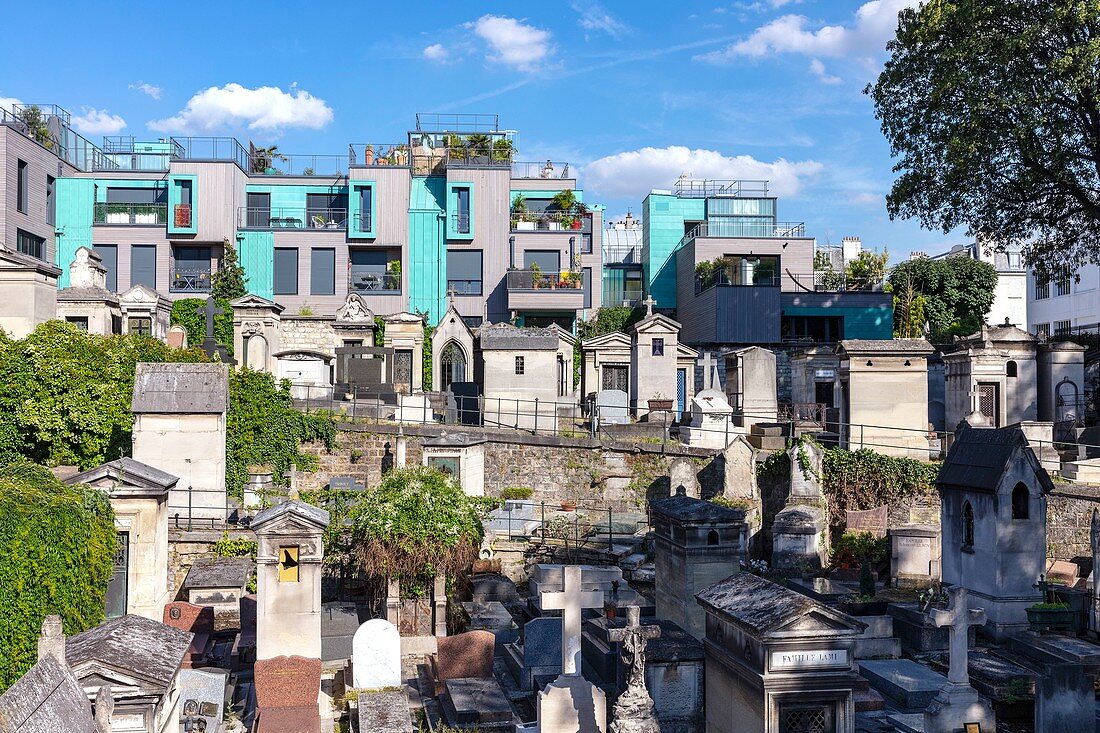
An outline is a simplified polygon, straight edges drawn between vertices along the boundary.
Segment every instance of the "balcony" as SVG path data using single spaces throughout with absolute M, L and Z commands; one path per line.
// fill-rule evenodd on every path
M 171 137 L 171 142 L 178 147 L 180 161 L 184 160 L 204 162 L 231 162 L 237 164 L 244 172 L 252 172 L 251 161 L 248 151 L 233 137 Z
M 471 216 L 469 212 L 456 213 L 451 215 L 451 231 L 456 234 L 467 235 L 471 233 Z
M 172 160 L 180 159 L 184 153 L 183 146 L 171 139 L 148 142 L 137 141 L 133 136 L 104 136 L 103 155 L 110 160 L 112 169 L 143 171 L 168 171 Z
M 249 171 L 252 175 L 291 176 L 347 177 L 349 159 L 339 155 L 304 155 L 296 154 L 288 155 L 276 154 L 270 158 L 252 157 Z
M 755 198 L 768 197 L 768 180 L 716 180 L 681 178 L 676 183 L 674 189 L 675 195 L 680 198 L 713 198 L 722 197 L 745 198 Z
M 349 143 L 348 167 L 373 167 L 377 168 L 394 167 L 409 167 L 409 145 L 397 143 Z
M 559 310 L 572 311 L 584 308 L 584 293 L 581 273 L 577 271 L 512 270 L 506 274 L 506 285 L 508 293 L 508 309 L 513 310 Z
M 400 294 L 401 290 L 401 274 L 393 272 L 367 271 L 358 270 L 353 266 L 349 274 L 349 281 L 348 286 L 349 292 L 354 292 L 363 295 L 373 294 L 382 295 Z
M 538 212 L 520 211 L 512 211 L 511 216 L 511 222 L 510 227 L 512 231 L 533 231 L 546 232 L 579 231 L 583 229 L 584 223 L 583 217 L 587 212 L 586 208 L 579 206 L 568 210 L 555 210 Z
M 545 180 L 564 179 L 572 179 L 569 163 L 565 162 L 542 161 L 538 162 L 512 161 L 512 179 L 541 179 Z
M 874 281 L 863 278 L 847 278 L 845 274 L 831 271 L 816 271 L 814 273 L 800 274 L 788 272 L 784 274 L 786 278 L 796 283 L 799 289 L 809 292 L 830 292 L 834 293 L 847 292 L 882 292 L 884 288 L 884 281 Z
M 268 230 L 301 229 L 333 231 L 345 229 L 347 224 L 347 209 L 341 209 L 294 207 L 262 208 L 251 207 L 238 207 L 238 228 L 244 230 Z
M 93 218 L 94 225 L 152 226 L 162 226 L 167 224 L 168 218 L 168 205 L 161 203 L 153 204 L 111 203 L 97 201 L 94 205 Z
M 472 280 L 447 279 L 447 292 L 452 292 L 458 296 L 478 296 L 482 295 L 483 289 L 483 281 L 479 279 Z
M 373 232 L 373 216 L 371 211 L 355 211 L 352 215 L 352 232 L 361 233 L 359 234 Z
M 208 293 L 211 289 L 211 267 L 203 268 L 174 268 L 169 291 L 173 293 Z
M 755 217 L 735 217 L 727 217 L 731 221 L 719 221 L 703 222 L 684 235 L 678 246 L 682 246 L 697 238 L 768 238 L 785 239 L 806 237 L 804 222 L 761 222 Z

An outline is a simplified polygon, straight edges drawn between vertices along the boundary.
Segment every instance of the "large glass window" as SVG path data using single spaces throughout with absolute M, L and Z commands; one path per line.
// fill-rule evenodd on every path
M 93 248 L 96 253 L 100 256 L 102 265 L 106 270 L 106 287 L 108 291 L 117 292 L 117 272 L 118 250 L 117 245 L 111 244 L 95 244 Z
M 311 285 L 310 292 L 314 295 L 335 295 L 335 248 L 313 248 L 311 252 Z
M 349 253 L 351 263 L 349 288 L 356 292 L 400 292 L 401 286 L 401 257 L 400 250 L 370 249 L 352 249 Z
M 561 253 L 557 250 L 529 250 L 524 252 L 524 269 L 531 270 L 536 264 L 543 274 L 558 273 L 560 269 L 560 263 Z
M 198 246 L 175 246 L 173 250 L 173 269 L 170 290 L 174 292 L 209 292 L 210 288 L 211 266 L 211 248 Z
M 246 197 L 246 225 L 250 227 L 268 227 L 272 225 L 271 206 L 271 197 L 270 193 L 247 192 Z
M 56 179 L 52 176 L 46 176 L 46 222 L 52 225 L 56 223 Z
M 455 231 L 461 234 L 470 234 L 470 188 L 455 188 L 457 203 L 457 215 Z
M 307 218 L 311 226 L 317 228 L 333 228 L 342 227 L 346 224 L 348 201 L 347 193 L 308 193 L 307 198 Z
M 277 295 L 296 295 L 298 291 L 298 248 L 274 248 L 273 275 L 273 293 Z
M 45 239 L 23 230 L 17 230 L 17 250 L 22 253 L 26 254 L 41 260 L 45 258 Z
M 483 254 L 481 250 L 449 250 L 447 254 L 447 285 L 448 291 L 453 290 L 458 295 L 482 295 L 482 272 Z
M 369 187 L 364 187 L 359 190 L 359 221 L 358 230 L 362 232 L 369 232 L 373 230 L 372 222 L 373 214 L 373 189 Z
M 28 165 L 25 161 L 17 160 L 17 188 L 16 195 L 17 211 L 24 213 L 28 213 L 29 203 L 28 189 L 29 185 L 28 176 Z
M 130 286 L 141 285 L 156 290 L 156 245 L 131 245 L 131 263 Z

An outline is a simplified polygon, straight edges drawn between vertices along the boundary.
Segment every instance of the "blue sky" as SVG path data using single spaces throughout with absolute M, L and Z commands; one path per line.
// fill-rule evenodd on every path
M 158 3 L 53 4 L 48 23 L 36 5 L 8 3 L 6 23 L 24 30 L 23 47 L 42 49 L 36 54 L 8 54 L 0 68 L 0 102 L 55 103 L 69 109 L 93 143 L 107 133 L 154 139 L 169 134 L 232 135 L 296 154 L 346 154 L 348 142 L 400 142 L 418 112 L 496 112 L 505 128 L 519 130 L 520 158 L 566 160 L 579 167 L 588 200 L 606 204 L 612 217 L 637 208 L 651 188 L 670 188 L 680 173 L 709 178 L 769 178 L 780 197 L 780 219 L 806 222 L 808 232 L 823 242 L 858 234 L 872 248 L 888 247 L 894 261 L 914 250 L 938 252 L 966 237 L 924 231 L 914 222 L 889 222 L 883 199 L 892 181 L 890 153 L 862 89 L 879 71 L 900 9 L 918 0 L 741 0 L 737 2 L 562 2 L 548 4 L 193 2 L 173 8 Z

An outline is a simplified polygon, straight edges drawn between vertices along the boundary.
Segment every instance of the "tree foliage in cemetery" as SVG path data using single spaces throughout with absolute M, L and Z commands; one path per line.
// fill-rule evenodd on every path
M 924 330 L 927 320 L 925 314 L 926 299 L 914 287 L 911 276 L 907 276 L 903 278 L 899 277 L 897 284 L 894 288 L 893 302 L 894 312 L 894 329 L 893 334 L 895 338 L 919 338 L 924 336 Z
M 964 226 L 971 236 L 986 235 L 999 244 L 1022 243 L 1025 260 L 1043 275 L 1075 270 L 1080 264 L 1100 259 L 1100 4 L 1076 0 L 930 0 L 919 7 L 901 10 L 897 38 L 887 46 L 891 56 L 876 82 L 865 90 L 872 98 L 885 135 L 895 156 L 898 176 L 886 201 L 891 217 L 918 218 L 924 227 L 948 232 Z
M 278 381 L 270 373 L 239 368 L 230 370 L 226 441 L 226 487 L 231 496 L 241 496 L 248 479 L 248 466 L 265 463 L 273 467 L 275 481 L 283 481 L 293 464 L 302 470 L 315 470 L 317 458 L 301 451 L 300 443 L 320 441 L 330 450 L 335 440 L 335 422 L 328 412 L 303 413 L 293 409 L 289 380 Z
M 609 333 L 620 332 L 626 333 L 628 328 L 645 317 L 645 310 L 628 306 L 605 306 L 597 309 L 593 317 L 583 321 L 577 320 L 577 343 L 574 352 L 574 385 L 579 384 L 582 359 L 581 346 L 584 342 Z
M 223 255 L 219 269 L 211 276 L 211 296 L 218 300 L 232 301 L 247 294 L 246 282 L 247 276 L 244 267 L 240 264 L 237 251 L 230 240 L 226 238 L 223 244 Z
M 846 266 L 846 277 L 848 289 L 869 289 L 883 282 L 886 275 L 889 256 L 888 251 L 884 249 L 882 253 L 866 250 L 861 250 L 856 258 L 850 261 Z
M 931 340 L 938 343 L 948 342 L 954 335 L 967 335 L 978 331 L 992 305 L 998 276 L 994 265 L 960 256 L 940 259 L 920 258 L 900 263 L 890 273 L 889 282 L 894 293 L 912 292 L 923 298 L 920 306 L 928 326 Z M 906 333 L 914 330 L 914 311 L 910 309 L 895 310 L 895 332 Z
M 113 512 L 105 494 L 86 486 L 67 487 L 43 467 L 22 461 L 0 469 L 0 589 L 0 691 L 5 690 L 33 665 L 37 657 L 37 641 L 43 618 L 53 613 L 61 616 L 65 633 L 71 635 L 95 626 L 103 620 L 106 587 L 111 574 L 117 543 Z
M 417 466 L 393 470 L 385 474 L 379 484 L 365 493 L 362 499 L 350 512 L 352 539 L 361 565 L 369 576 L 415 579 L 440 574 L 453 575 L 469 566 L 477 556 L 483 530 L 476 508 L 453 477 L 433 467 Z
M 205 357 L 198 349 L 174 350 L 158 340 L 146 336 L 134 335 L 104 337 L 93 335 L 64 322 L 49 321 L 21 340 L 0 339 L 0 427 L 0 454 L 7 448 L 18 452 L 31 461 L 47 465 L 74 465 L 87 469 L 130 453 L 133 417 L 130 408 L 137 362 L 202 361 Z
M 170 324 L 183 326 L 187 330 L 188 345 L 192 347 L 200 347 L 206 337 L 206 317 L 202 312 L 206 304 L 204 299 L 188 298 L 174 301 L 170 316 Z M 214 332 L 216 343 L 226 347 L 229 354 L 233 356 L 233 311 L 227 299 L 215 298 L 216 305 L 225 312 L 214 317 Z

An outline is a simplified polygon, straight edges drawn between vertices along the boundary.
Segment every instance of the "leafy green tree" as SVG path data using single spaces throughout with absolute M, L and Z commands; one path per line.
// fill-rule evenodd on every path
M 846 277 L 849 289 L 870 289 L 884 280 L 886 274 L 889 255 L 886 249 L 881 253 L 865 250 L 861 250 L 858 256 L 846 265 Z
M 211 282 L 211 295 L 217 300 L 231 301 L 247 294 L 247 277 L 244 267 L 240 264 L 237 251 L 227 237 L 223 244 L 224 252 L 220 267 L 217 272 L 212 275 Z
M 66 486 L 43 467 L 23 461 L 0 469 L 0 588 L 0 691 L 5 690 L 25 673 L 37 660 L 37 638 L 44 618 L 54 613 L 61 616 L 65 633 L 69 636 L 94 627 L 104 619 L 106 587 L 112 571 L 117 541 L 112 508 L 104 493 L 86 486 Z
M 433 467 L 415 466 L 388 471 L 376 487 L 367 491 L 360 502 L 349 513 L 353 543 L 364 571 L 370 576 L 416 580 L 438 574 L 453 575 L 467 568 L 477 556 L 483 530 L 476 508 L 453 477 Z
M 894 290 L 893 302 L 895 323 L 894 338 L 918 338 L 923 336 L 926 322 L 925 309 L 926 302 L 924 296 L 917 292 L 910 277 L 899 278 Z
M 625 332 L 629 327 L 643 318 L 645 313 L 643 309 L 626 306 L 599 307 L 591 319 L 577 322 L 577 345 L 574 351 L 574 385 L 579 384 L 582 354 L 580 346 L 586 341 L 608 333 Z
M 1021 243 L 1026 261 L 1042 275 L 1056 275 L 1100 258 L 1100 3 L 1075 0 L 931 0 L 900 12 L 897 38 L 887 46 L 891 56 L 876 83 L 867 87 L 900 173 L 886 201 L 891 217 L 918 218 L 924 227 L 948 232 L 964 226 L 971 236 L 984 235 L 1001 246 Z
M 837 272 L 828 253 L 824 251 L 816 251 L 814 255 L 814 270 L 819 279 L 821 287 L 827 291 L 834 291 L 840 288 L 844 283 L 845 278 L 843 274 Z
M 187 330 L 188 346 L 200 347 L 206 336 L 206 318 L 203 312 L 207 301 L 199 298 L 187 298 L 174 301 L 170 315 L 170 324 L 183 326 Z M 214 333 L 216 342 L 226 347 L 229 354 L 233 356 L 233 310 L 228 299 L 216 298 L 215 303 L 224 312 L 214 318 Z
M 931 340 L 938 342 L 948 341 L 952 336 L 973 333 L 979 329 L 991 307 L 998 278 L 996 270 L 991 264 L 966 257 L 950 257 L 941 259 L 920 258 L 903 262 L 895 267 L 888 278 L 894 293 L 910 288 L 923 297 L 922 309 L 929 326 Z M 895 331 L 908 333 L 913 330 L 914 313 L 910 311 L 899 312 L 895 310 Z
M 29 136 L 44 147 L 50 150 L 54 148 L 54 140 L 45 118 L 37 104 L 20 108 L 17 117 L 27 127 Z

